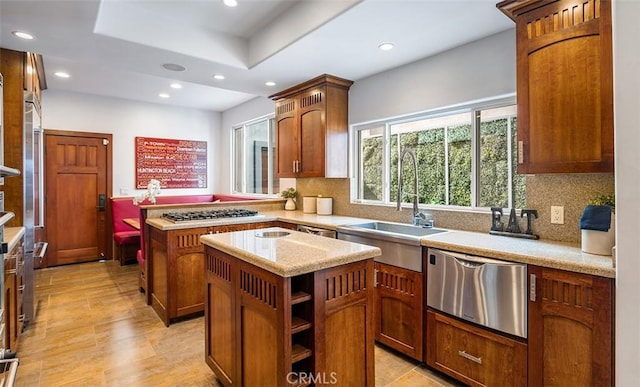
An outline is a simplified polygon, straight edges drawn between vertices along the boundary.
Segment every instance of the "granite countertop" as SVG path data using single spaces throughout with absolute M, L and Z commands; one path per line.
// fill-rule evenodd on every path
M 450 230 L 444 233 L 435 234 L 421 239 L 421 244 L 425 246 L 469 254 L 510 261 L 524 263 L 611 278 L 615 278 L 615 270 L 612 256 L 603 256 L 585 253 L 581 251 L 581 247 L 577 244 L 548 241 L 532 240 L 492 235 L 485 233 Z
M 277 220 L 277 217 L 260 213 L 259 215 L 247 217 L 225 218 L 187 221 L 174 222 L 158 217 L 147 218 L 146 223 L 155 228 L 165 231 L 203 227 L 209 227 L 234 224 L 241 224 L 273 221 Z
M 208 227 L 233 224 L 275 221 L 280 221 L 327 229 L 335 231 L 337 226 L 351 224 L 370 222 L 370 219 L 332 215 L 321 215 L 304 213 L 300 211 L 290 211 L 282 210 L 280 211 L 261 211 L 258 216 L 231 218 L 226 218 L 207 220 L 184 221 L 175 223 L 159 217 L 147 218 L 146 223 L 154 227 L 164 231 L 201 227 Z
M 378 256 L 382 253 L 379 248 L 290 230 L 276 227 L 262 229 L 241 231 L 216 234 L 208 234 L 200 237 L 200 241 L 204 244 L 224 252 L 282 277 L 290 277 L 363 260 Z M 285 232 L 289 235 L 275 238 L 260 237 L 263 232 Z
M 448 232 L 426 236 L 421 239 L 421 244 L 424 246 L 499 259 L 530 264 L 611 278 L 615 278 L 614 258 L 610 256 L 603 256 L 583 253 L 579 244 L 550 241 L 531 240 L 492 235 L 488 233 L 448 230 Z M 280 221 L 293 223 L 332 230 L 336 230 L 336 226 L 369 222 L 373 219 L 360 218 L 335 215 L 326 215 L 308 214 L 301 211 L 289 211 L 282 210 L 261 212 L 259 217 L 222 219 L 207 221 L 199 221 L 174 223 L 157 218 L 148 218 L 146 223 L 163 230 L 167 230 L 252 222 Z
M 3 232 L 4 240 L 8 245 L 8 251 L 12 251 L 10 250 L 13 249 L 25 232 L 25 227 L 4 227 Z

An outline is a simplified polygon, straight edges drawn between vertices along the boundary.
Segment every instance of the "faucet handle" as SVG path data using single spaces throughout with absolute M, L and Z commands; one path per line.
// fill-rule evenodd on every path
M 432 214 L 429 212 L 418 212 L 414 218 L 414 225 L 420 226 L 426 228 L 430 228 L 434 227 L 435 223 L 433 219 Z

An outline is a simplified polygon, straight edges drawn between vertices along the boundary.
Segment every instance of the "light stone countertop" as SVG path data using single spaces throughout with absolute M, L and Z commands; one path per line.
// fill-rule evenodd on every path
M 531 240 L 511 237 L 492 235 L 485 233 L 449 230 L 449 232 L 435 234 L 421 239 L 421 244 L 424 246 L 474 255 L 559 269 L 611 278 L 615 278 L 615 269 L 613 265 L 613 257 L 590 254 L 582 252 L 579 244 L 574 244 L 550 241 Z
M 224 252 L 282 277 L 290 277 L 363 260 L 381 255 L 380 248 L 295 231 L 276 227 L 271 228 L 202 235 L 199 240 L 204 244 Z M 289 233 L 285 236 L 276 238 L 260 237 L 261 233 L 279 231 Z
M 24 234 L 26 229 L 23 227 L 4 227 L 3 236 L 4 236 L 4 240 L 8 245 L 8 250 L 10 252 Z
M 615 278 L 615 269 L 612 256 L 603 256 L 583 253 L 579 244 L 540 240 L 531 240 L 493 235 L 487 233 L 449 230 L 449 232 L 431 235 L 421 239 L 421 244 L 424 246 L 499 259 L 530 264 L 611 278 Z M 147 218 L 147 223 L 162 230 L 168 230 L 239 223 L 272 221 L 276 220 L 332 230 L 341 225 L 355 224 L 373 221 L 372 219 L 360 218 L 335 215 L 327 215 L 307 214 L 300 211 L 289 211 L 282 210 L 260 212 L 261 217 L 251 218 L 238 218 L 174 223 L 157 218 Z
M 279 211 L 261 211 L 258 216 L 231 218 L 226 218 L 211 220 L 182 221 L 175 223 L 158 217 L 148 218 L 146 223 L 156 228 L 165 231 L 201 227 L 208 227 L 233 224 L 275 221 L 280 221 L 327 229 L 335 231 L 337 226 L 351 224 L 370 222 L 371 219 L 360 218 L 332 215 L 327 215 L 307 214 L 300 211 L 290 211 L 283 210 Z
M 173 222 L 159 217 L 147 218 L 146 223 L 153 227 L 164 231 L 185 229 L 203 227 L 209 227 L 225 225 L 253 223 L 275 221 L 277 217 L 260 213 L 259 215 L 247 217 L 228 218 L 212 219 L 200 220 Z

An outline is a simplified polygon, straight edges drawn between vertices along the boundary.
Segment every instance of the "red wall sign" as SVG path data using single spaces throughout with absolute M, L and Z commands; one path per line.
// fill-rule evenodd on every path
M 136 189 L 146 189 L 151 178 L 159 180 L 162 188 L 207 188 L 207 141 L 200 141 L 135 137 L 136 163 Z

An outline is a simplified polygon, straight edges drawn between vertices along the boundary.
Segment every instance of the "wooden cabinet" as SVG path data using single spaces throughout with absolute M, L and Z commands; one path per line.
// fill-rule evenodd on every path
M 432 310 L 426 311 L 427 329 L 426 363 L 432 367 L 472 386 L 527 386 L 527 345 L 522 342 L 464 322 Z M 554 385 L 573 385 L 560 383 Z
M 534 287 L 529 302 L 528 326 L 529 330 L 529 386 L 557 385 L 562 386 L 614 386 L 613 377 L 614 362 L 613 357 L 613 279 L 544 268 L 529 265 L 530 285 Z
M 22 295 L 24 291 L 23 270 L 24 272 L 23 236 L 19 240 L 4 257 L 4 302 L 5 342 L 6 348 L 16 351 L 19 337 L 22 331 L 24 318 Z
M 377 341 L 401 352 L 419 361 L 423 361 L 423 277 L 421 273 L 381 263 L 375 262 L 376 273 L 375 310 L 375 332 Z
M 0 72 L 3 76 L 3 110 L 4 118 L 3 129 L 4 165 L 19 169 L 22 173 L 18 176 L 5 180 L 2 189 L 5 193 L 5 210 L 13 212 L 16 216 L 6 224 L 9 226 L 24 226 L 24 188 L 29 185 L 25 181 L 25 167 L 31 161 L 27 159 L 24 145 L 25 105 L 25 92 L 32 92 L 34 96 L 34 102 L 38 109 L 40 105 L 40 91 L 46 89 L 46 83 L 42 59 L 41 55 L 15 51 L 2 48 L 0 52 Z
M 148 237 L 147 288 L 147 303 L 151 305 L 164 323 L 169 326 L 172 319 L 204 312 L 204 285 L 205 281 L 204 246 L 200 242 L 200 236 L 206 234 L 272 227 L 272 222 L 249 223 L 173 230 L 165 231 L 152 227 L 147 226 L 145 233 Z
M 374 353 L 372 320 L 373 276 L 373 259 L 357 262 L 292 277 L 281 277 L 216 249 L 206 246 L 206 261 L 205 360 L 224 386 L 300 386 L 330 384 L 356 386 L 374 386 Z
M 281 178 L 302 177 L 323 177 L 344 178 L 348 177 L 348 89 L 354 82 L 328 75 L 324 75 L 270 96 L 275 102 L 276 136 L 276 156 L 277 176 Z
M 518 173 L 542 173 L 612 172 L 614 167 L 612 41 L 611 24 L 611 4 L 609 0 L 562 0 L 558 1 L 540 0 L 507 0 L 496 5 L 516 22 L 518 133 Z
M 282 221 L 276 221 L 272 222 L 272 227 L 277 227 L 284 228 L 292 230 L 297 230 L 297 226 L 299 226 L 295 223 L 291 223 Z

